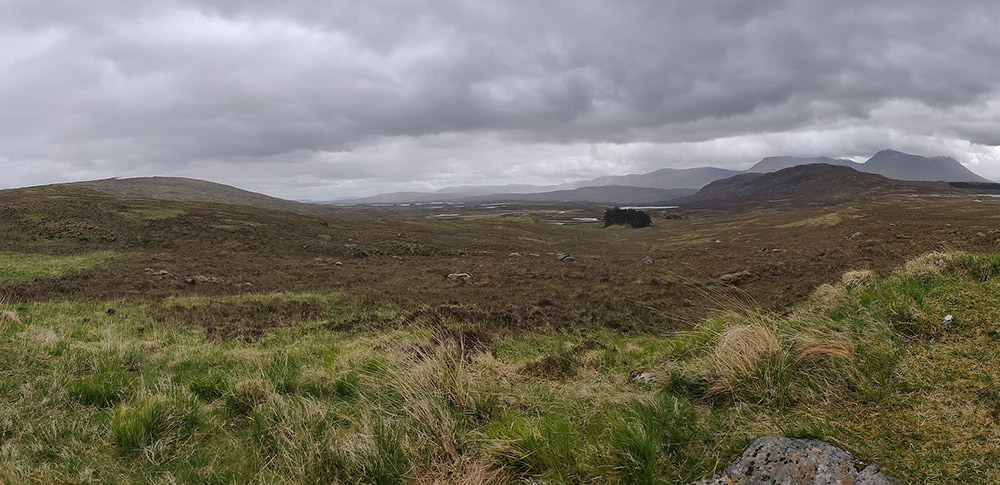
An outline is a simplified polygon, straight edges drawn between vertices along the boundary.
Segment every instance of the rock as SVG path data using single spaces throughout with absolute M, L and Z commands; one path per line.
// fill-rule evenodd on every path
M 339 261 L 338 261 L 333 264 L 336 266 L 343 266 L 343 263 Z
M 946 327 L 946 328 L 950 326 L 953 321 L 953 315 L 948 314 L 944 317 L 942 321 L 942 326 Z
M 629 378 L 629 382 L 646 383 L 651 382 L 654 376 L 653 372 L 646 370 L 635 370 L 630 373 Z
M 654 259 L 648 256 L 644 256 L 644 257 L 640 259 L 640 262 L 646 265 L 650 265 L 654 264 Z
M 855 239 L 860 237 L 864 235 L 863 234 L 862 232 L 853 232 L 855 233 L 851 234 L 850 239 Z
M 740 484 L 746 485 L 781 484 L 799 484 L 830 485 L 837 484 L 880 485 L 899 484 L 898 480 L 884 474 L 877 465 L 861 462 L 845 451 L 830 444 L 819 440 L 762 437 L 756 440 L 733 462 L 719 474 L 712 478 L 695 482 L 691 485 Z
M 722 240 L 720 239 L 715 239 L 714 242 L 716 244 L 718 244 L 722 242 Z
M 556 256 L 556 260 L 562 262 L 573 262 L 577 261 L 577 259 L 574 255 L 570 254 L 560 254 Z
M 185 281 L 189 284 L 195 284 L 216 283 L 220 283 L 223 281 L 219 278 L 211 276 L 196 275 L 186 278 Z
M 751 272 L 747 270 L 744 270 L 739 272 L 727 274 L 720 276 L 719 280 L 724 283 L 729 284 L 735 284 L 748 278 L 752 276 Z
M 454 273 L 447 275 L 447 281 L 466 281 L 472 278 L 471 274 L 465 273 Z
M 166 270 L 155 270 L 152 268 L 145 268 L 144 271 L 152 276 L 171 276 L 174 275 L 170 272 Z

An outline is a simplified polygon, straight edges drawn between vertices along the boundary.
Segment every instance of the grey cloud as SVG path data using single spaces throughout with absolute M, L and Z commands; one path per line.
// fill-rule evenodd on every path
M 458 177 L 489 179 L 501 175 L 496 165 L 551 181 L 567 170 L 585 174 L 610 167 L 639 168 L 704 161 L 733 167 L 758 155 L 810 152 L 824 146 L 833 157 L 881 148 L 866 141 L 940 140 L 930 145 L 964 149 L 991 161 L 1000 122 L 1000 38 L 994 34 L 1000 15 L 991 1 L 950 4 L 928 1 L 625 2 L 573 1 L 344 1 L 128 0 L 57 1 L 0 0 L 0 106 L 0 158 L 3 164 L 45 161 L 94 173 L 196 173 L 211 178 L 232 177 L 224 167 L 256 165 L 277 172 L 295 170 L 278 192 L 289 193 L 304 179 L 377 182 L 391 185 L 400 180 L 447 183 Z M 616 161 L 598 158 L 589 145 L 624 147 Z M 840 135 L 861 132 L 882 134 L 854 141 Z M 709 148 L 739 140 L 732 151 Z M 523 154 L 515 161 L 503 162 L 507 152 Z M 432 148 L 445 139 L 451 146 Z

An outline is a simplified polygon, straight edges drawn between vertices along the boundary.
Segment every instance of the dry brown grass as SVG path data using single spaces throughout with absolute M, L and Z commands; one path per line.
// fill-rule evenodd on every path
M 780 346 L 777 336 L 772 329 L 758 325 L 740 325 L 729 328 L 722 333 L 712 356 L 714 370 L 719 377 L 726 380 L 753 375 L 756 371 L 759 363 L 765 357 L 778 351 Z
M 848 290 L 869 285 L 875 281 L 875 276 L 873 272 L 869 270 L 852 270 L 844 273 L 841 278 L 841 285 Z
M 930 252 L 911 260 L 907 261 L 902 269 L 899 273 L 904 277 L 922 277 L 931 276 L 939 274 L 946 268 L 952 257 L 949 253 L 943 252 Z
M 826 338 L 807 337 L 798 339 L 795 345 L 798 354 L 795 362 L 838 361 L 853 362 L 853 347 L 851 343 L 843 340 L 834 340 Z
M 20 324 L 22 321 L 18 314 L 11 310 L 2 310 L 0 313 L 0 319 L 9 321 Z
M 841 286 L 836 286 L 829 284 L 823 284 L 816 288 L 811 296 L 812 299 L 824 305 L 829 306 L 834 305 L 844 300 L 847 296 L 847 290 Z

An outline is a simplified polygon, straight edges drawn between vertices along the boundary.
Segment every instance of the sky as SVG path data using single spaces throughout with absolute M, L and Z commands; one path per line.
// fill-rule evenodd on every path
M 607 175 L 699 166 L 745 169 L 762 157 L 776 155 L 846 157 L 862 161 L 885 147 L 926 156 L 949 155 L 988 179 L 1000 178 L 1000 10 L 994 1 L 863 0 L 673 1 L 508 0 L 491 2 L 466 0 L 0 0 L 0 188 L 112 177 L 181 176 L 205 179 L 295 200 L 325 200 L 403 190 L 436 190 L 447 186 L 515 183 L 552 184 Z

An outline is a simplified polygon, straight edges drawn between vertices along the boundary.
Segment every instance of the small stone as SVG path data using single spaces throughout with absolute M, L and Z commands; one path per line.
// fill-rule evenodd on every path
M 654 373 L 650 371 L 646 370 L 637 370 L 631 372 L 629 377 L 629 381 L 633 382 L 642 383 L 648 383 L 652 381 L 654 377 Z
M 855 239 L 860 237 L 864 235 L 863 234 L 862 232 L 856 232 L 852 234 L 851 233 L 850 239 Z
M 447 275 L 447 280 L 452 281 L 466 281 L 472 278 L 471 274 L 465 273 L 454 273 Z
M 655 261 L 649 256 L 643 256 L 645 257 L 641 258 L 640 262 L 646 265 L 650 265 L 654 264 Z
M 339 261 L 338 261 L 333 264 L 336 266 L 343 266 L 343 263 Z
M 950 326 L 953 320 L 953 315 L 948 314 L 944 317 L 942 321 L 942 325 L 946 327 Z

